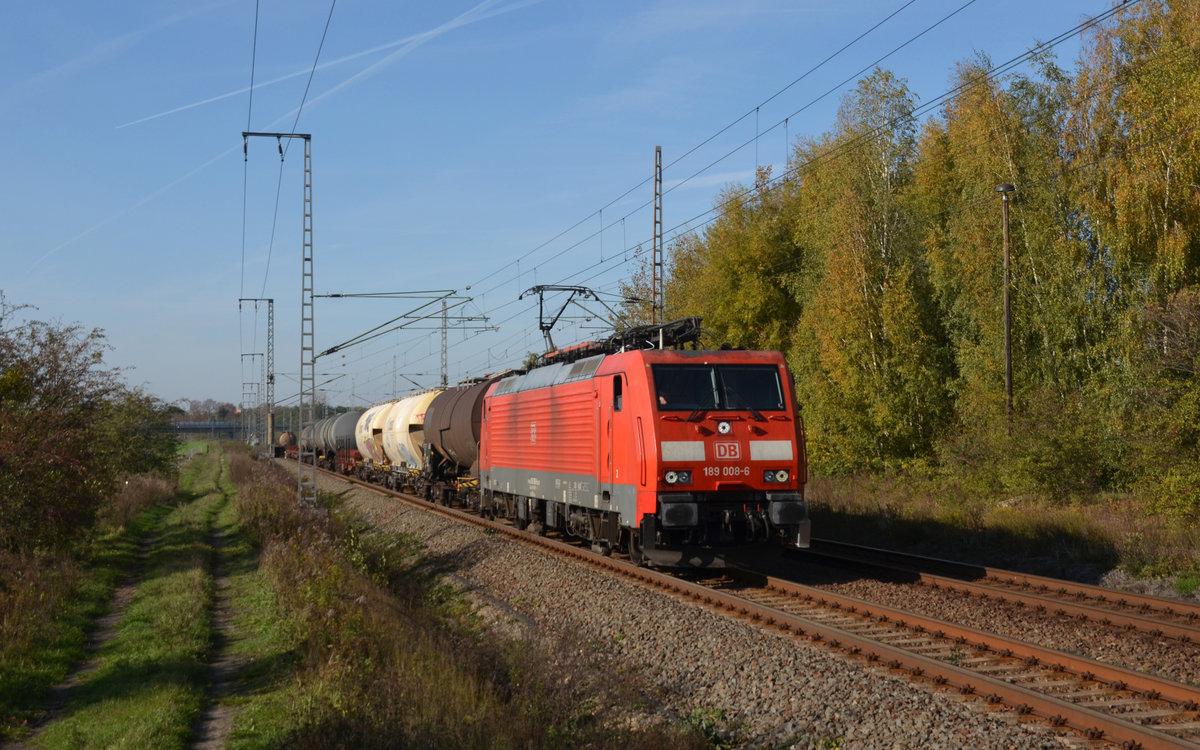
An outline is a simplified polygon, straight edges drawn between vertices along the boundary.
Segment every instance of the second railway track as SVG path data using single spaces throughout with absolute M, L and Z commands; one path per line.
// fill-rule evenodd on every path
M 984 599 L 1009 601 L 1062 617 L 1068 617 L 1178 641 L 1200 644 L 1200 604 L 1108 589 L 1093 585 L 985 566 L 967 564 L 821 539 L 813 541 L 813 548 L 801 554 L 806 557 L 813 557 L 884 569 L 903 579 L 978 596 Z

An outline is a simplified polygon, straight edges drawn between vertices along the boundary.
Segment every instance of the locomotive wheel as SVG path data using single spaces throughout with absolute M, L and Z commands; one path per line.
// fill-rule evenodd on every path
M 643 566 L 645 559 L 635 531 L 628 532 L 627 551 L 631 563 L 638 566 Z

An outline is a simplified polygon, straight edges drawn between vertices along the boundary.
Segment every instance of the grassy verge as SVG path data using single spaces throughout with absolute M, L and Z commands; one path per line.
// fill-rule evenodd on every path
M 173 496 L 174 484 L 162 477 L 134 477 L 101 513 L 101 522 L 91 543 L 76 553 L 21 555 L 0 551 L 0 738 L 19 738 L 27 733 L 29 724 L 39 713 L 53 686 L 64 679 L 70 669 L 86 657 L 87 632 L 94 620 L 106 611 L 114 589 L 124 572 L 133 566 L 138 553 L 139 542 L 154 521 L 144 510 Z
M 139 584 L 114 636 L 97 653 L 97 668 L 84 676 L 79 686 L 71 691 L 65 710 L 34 739 L 36 745 L 47 748 L 121 747 L 126 748 L 165 748 L 186 746 L 204 695 L 205 670 L 211 638 L 209 611 L 213 596 L 210 563 L 209 524 L 226 499 L 217 487 L 221 456 L 215 452 L 197 458 L 183 476 L 178 502 L 173 507 L 164 505 L 149 510 L 148 545 Z
M 1178 592 L 1188 596 L 1200 582 L 1200 531 L 1195 524 L 1167 516 L 1134 499 L 1106 497 L 1066 503 L 1054 503 L 1026 498 L 1011 498 L 1000 501 L 982 499 L 952 483 L 892 477 L 864 477 L 843 479 L 814 479 L 809 487 L 815 535 L 987 564 L 1051 571 L 1074 571 L 1081 577 L 1117 568 L 1139 578 L 1174 578 Z
M 628 722 L 637 707 L 638 697 L 592 676 L 585 651 L 568 645 L 550 655 L 530 645 L 500 639 L 484 631 L 461 595 L 441 583 L 410 540 L 375 532 L 337 510 L 327 497 L 325 508 L 297 509 L 294 478 L 260 463 L 237 459 L 233 465 L 241 524 L 261 548 L 260 569 L 245 579 L 238 595 L 246 626 L 261 649 L 254 658 L 259 670 L 236 717 L 228 748 L 325 747 L 541 748 L 596 747 L 647 748 L 708 746 L 696 731 L 655 721 L 637 727 Z

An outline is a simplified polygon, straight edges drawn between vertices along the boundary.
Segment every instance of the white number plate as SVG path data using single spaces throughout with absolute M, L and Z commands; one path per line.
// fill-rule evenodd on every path
M 703 475 L 710 478 L 729 477 L 750 477 L 751 470 L 749 466 L 705 466 L 702 471 Z

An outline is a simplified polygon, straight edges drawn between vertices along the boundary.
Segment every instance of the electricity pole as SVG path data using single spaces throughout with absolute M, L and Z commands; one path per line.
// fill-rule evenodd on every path
M 266 356 L 265 367 L 265 381 L 266 441 L 265 446 L 269 452 L 269 456 L 274 457 L 275 437 L 274 392 L 275 371 L 274 366 L 274 322 L 273 299 L 269 298 L 239 298 L 239 307 L 242 302 L 254 302 L 256 307 L 259 302 L 266 302 L 268 307 Z
M 312 192 L 311 157 L 311 134 L 243 132 L 244 154 L 248 159 L 246 142 L 249 137 L 273 137 L 280 143 L 279 150 L 282 159 L 281 138 L 301 138 L 304 143 L 304 182 L 302 228 L 302 262 L 300 368 L 300 394 L 298 435 L 299 451 L 299 466 L 297 482 L 297 498 L 300 505 L 314 505 L 317 497 L 315 436 L 306 444 L 300 437 L 305 426 L 312 426 L 315 397 L 314 294 L 313 279 Z
M 1003 317 L 1004 333 L 1006 412 L 1011 427 L 1013 410 L 1011 335 L 1010 282 L 1010 246 L 1009 215 L 1010 193 L 1016 189 L 1012 184 L 1001 184 L 994 189 L 1001 194 L 1002 202 L 1003 260 L 1004 279 L 1003 284 Z
M 665 314 L 664 291 L 665 286 L 663 256 L 663 224 L 662 207 L 663 197 L 662 174 L 662 153 L 661 146 L 656 146 L 655 163 L 654 218 L 654 227 L 652 269 L 652 295 L 651 324 L 665 323 Z

